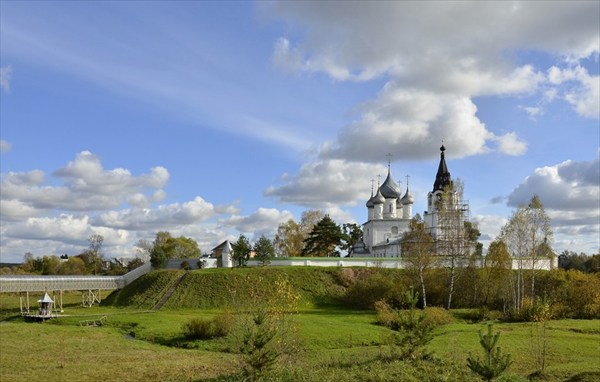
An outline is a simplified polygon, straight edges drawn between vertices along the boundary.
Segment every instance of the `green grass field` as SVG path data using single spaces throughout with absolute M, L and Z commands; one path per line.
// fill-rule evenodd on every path
M 227 299 L 216 292 L 243 280 L 250 270 L 192 272 L 165 306 L 158 312 L 148 311 L 179 273 L 167 271 L 154 273 L 130 288 L 114 293 L 101 306 L 81 307 L 81 297 L 76 293 L 65 293 L 65 314 L 74 315 L 39 323 L 26 323 L 18 315 L 20 303 L 16 294 L 0 294 L 0 381 L 218 381 L 237 380 L 235 376 L 239 369 L 238 356 L 230 352 L 230 338 L 190 341 L 182 337 L 182 325 L 193 318 L 213 318 L 222 311 L 221 303 Z M 433 361 L 424 362 L 382 361 L 380 355 L 387 352 L 386 339 L 392 331 L 375 323 L 377 317 L 373 311 L 346 309 L 332 304 L 339 292 L 335 290 L 327 295 L 327 288 L 338 288 L 334 272 L 330 270 L 311 272 L 294 270 L 290 277 L 292 284 L 301 289 L 302 301 L 299 312 L 293 318 L 300 350 L 283 361 L 268 380 L 297 381 L 478 381 L 466 366 L 467 355 L 480 353 L 478 330 L 485 328 L 485 323 L 469 323 L 464 311 L 453 311 L 454 322 L 436 328 L 434 339 L 427 348 L 435 354 Z M 545 381 L 600 381 L 600 320 L 558 320 L 548 322 L 548 353 Z M 494 329 L 501 332 L 500 345 L 503 352 L 510 353 L 514 362 L 503 381 L 522 381 L 535 370 L 534 346 L 532 333 L 533 323 L 495 323 Z M 81 321 L 106 315 L 102 327 L 80 326 Z M 207 290 L 205 302 L 187 301 L 197 297 L 195 290 Z M 265 269 L 260 271 L 261 279 L 270 284 L 275 276 Z

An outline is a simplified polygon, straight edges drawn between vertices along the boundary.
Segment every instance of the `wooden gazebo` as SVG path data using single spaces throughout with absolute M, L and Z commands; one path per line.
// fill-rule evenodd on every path
M 53 312 L 53 308 L 54 302 L 50 297 L 47 292 L 46 292 L 43 298 L 37 301 L 40 305 L 38 312 L 39 317 L 40 316 L 52 316 Z

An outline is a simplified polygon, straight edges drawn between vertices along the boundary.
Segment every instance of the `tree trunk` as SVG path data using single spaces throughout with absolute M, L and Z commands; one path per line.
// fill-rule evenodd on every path
M 455 260 L 454 256 L 452 256 L 451 261 L 450 278 L 449 293 L 448 298 L 447 309 L 450 310 L 451 308 L 452 297 L 454 288 L 455 276 Z
M 423 274 L 423 268 L 420 268 L 419 271 L 419 278 L 421 283 L 423 299 L 423 308 L 425 308 L 427 307 L 426 296 L 426 289 Z

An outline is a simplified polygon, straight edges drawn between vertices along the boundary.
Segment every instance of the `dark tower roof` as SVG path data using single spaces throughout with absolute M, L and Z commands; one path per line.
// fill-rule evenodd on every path
M 398 199 L 401 197 L 401 191 L 398 185 L 393 180 L 391 175 L 391 171 L 388 164 L 388 174 L 386 179 L 380 188 L 381 193 L 385 198 L 389 198 Z
M 446 150 L 443 144 L 440 148 L 441 153 L 440 154 L 440 161 L 435 180 L 432 192 L 440 191 L 444 191 L 445 187 L 452 186 L 452 182 L 450 173 L 447 168 L 444 152 Z

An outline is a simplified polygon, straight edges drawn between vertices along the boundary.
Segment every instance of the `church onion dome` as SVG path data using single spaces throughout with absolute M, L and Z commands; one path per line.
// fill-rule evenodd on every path
M 370 199 L 369 197 L 369 199 L 366 203 L 366 207 L 369 208 L 373 208 L 374 206 L 374 196 L 372 192 Z
M 400 201 L 402 205 L 413 204 L 415 200 L 414 198 L 409 192 L 408 187 L 407 190 L 405 194 Z
M 446 150 L 443 144 L 440 148 L 441 153 L 440 154 L 440 161 L 435 180 L 432 192 L 440 191 L 444 191 L 445 188 L 452 185 L 451 177 L 446 164 L 445 159 L 444 151 Z
M 398 199 L 401 197 L 401 192 L 399 187 L 392 178 L 390 169 L 388 167 L 388 174 L 386 179 L 380 187 L 380 192 L 385 198 Z
M 379 204 L 384 204 L 385 202 L 385 198 L 382 194 L 381 192 L 381 188 L 380 188 L 375 196 L 372 198 L 373 202 L 374 205 Z

